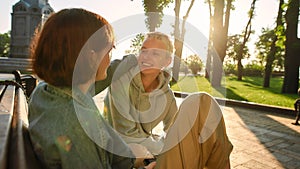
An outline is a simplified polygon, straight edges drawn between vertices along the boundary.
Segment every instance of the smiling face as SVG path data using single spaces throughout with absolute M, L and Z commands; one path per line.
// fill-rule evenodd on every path
M 151 74 L 155 76 L 157 76 L 162 69 L 167 66 L 171 63 L 171 59 L 170 55 L 171 55 L 166 44 L 160 39 L 159 39 L 152 37 L 148 37 L 144 42 L 141 49 L 140 53 L 138 57 L 138 63 L 140 67 L 141 73 L 145 75 L 147 74 Z

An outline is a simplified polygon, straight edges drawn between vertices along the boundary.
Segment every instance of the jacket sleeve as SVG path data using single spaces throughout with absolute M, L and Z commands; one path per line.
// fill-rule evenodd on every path
M 129 71 L 133 66 L 137 65 L 137 61 L 135 55 L 134 55 L 130 54 L 132 55 L 127 55 L 122 58 L 122 60 L 118 59 L 114 60 L 110 63 L 110 65 L 107 70 L 107 75 L 106 79 L 100 81 L 96 81 L 95 84 L 95 95 L 99 94 L 101 92 L 108 87 L 111 83 L 113 79 L 113 77 L 117 79 L 119 77 L 114 77 L 115 75 L 116 69 L 117 71 L 117 72 L 116 76 L 120 76 Z M 120 64 L 121 63 L 123 64 Z M 119 66 L 120 65 L 122 66 Z
M 105 104 L 109 103 L 109 107 L 106 108 L 104 113 L 108 115 L 112 125 L 122 136 L 135 137 L 146 137 L 149 135 L 146 133 L 140 131 L 143 131 L 141 124 L 136 122 L 133 118 L 128 111 L 130 110 L 126 108 L 126 106 L 123 107 L 122 110 L 125 114 L 121 114 L 119 111 L 120 108 L 117 108 L 114 103 L 112 98 L 111 91 L 109 91 L 108 96 L 106 99 Z
M 131 116 L 129 112 L 126 112 L 126 115 L 121 114 L 115 106 L 111 98 L 111 94 L 109 93 L 108 97 L 109 101 L 110 107 L 105 109 L 105 114 L 109 116 L 108 120 L 111 121 L 113 127 L 120 135 L 124 140 L 127 143 L 136 143 L 142 145 L 147 148 L 147 150 L 156 155 L 160 152 L 163 146 L 163 140 L 158 140 L 154 138 L 151 137 L 149 133 L 145 132 L 142 126 L 142 124 L 137 122 L 133 120 L 134 116 Z M 124 108 L 124 113 L 126 108 Z
M 112 78 L 115 71 L 119 64 L 120 64 L 121 60 L 114 60 L 114 62 L 113 60 L 107 70 L 107 75 L 106 79 L 100 81 L 96 81 L 95 84 L 95 95 L 99 94 L 101 92 L 111 84 Z

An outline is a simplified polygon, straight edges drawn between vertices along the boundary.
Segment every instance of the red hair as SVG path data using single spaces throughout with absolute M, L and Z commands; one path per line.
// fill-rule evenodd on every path
M 81 50 L 91 36 L 98 30 L 103 27 L 105 28 L 105 33 L 97 37 L 98 43 L 88 43 L 88 48 L 97 51 L 101 51 L 106 47 L 102 45 L 113 44 L 114 39 L 113 30 L 110 24 L 101 16 L 83 9 L 73 9 L 64 9 L 52 15 L 48 18 L 41 31 L 32 40 L 30 53 L 33 60 L 33 70 L 36 75 L 48 83 L 57 86 L 72 86 L 72 78 L 75 64 L 80 54 L 84 54 Z M 80 62 L 87 62 L 81 64 L 82 67 L 80 68 L 82 76 L 79 77 L 75 83 L 84 83 L 91 78 L 93 70 L 89 64 L 90 62 L 86 56 L 85 59 L 81 59 Z

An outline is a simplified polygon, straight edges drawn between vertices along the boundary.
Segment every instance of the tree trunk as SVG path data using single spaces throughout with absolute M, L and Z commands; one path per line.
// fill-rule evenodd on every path
M 209 40 L 207 55 L 205 70 L 205 78 L 209 80 L 210 82 L 211 72 L 211 68 L 212 60 L 210 59 L 212 58 L 211 54 L 212 56 L 211 52 L 212 48 L 211 50 L 212 46 L 210 40 Z
M 180 34 L 179 24 L 179 20 L 180 4 L 176 5 L 175 3 L 175 15 L 176 13 L 175 28 L 174 34 L 175 36 L 175 40 L 174 44 L 175 48 L 175 57 L 173 67 L 173 76 L 171 84 L 173 84 L 178 81 L 179 75 L 180 65 L 182 54 L 183 45 L 185 33 L 185 27 L 186 21 L 189 15 L 191 9 L 193 5 L 195 0 L 192 0 L 188 9 L 185 15 L 184 17 L 183 15 L 183 19 L 181 27 L 181 32 Z M 176 0 L 176 3 L 181 3 L 181 1 L 180 0 Z M 178 14 L 178 18 L 177 16 Z
M 297 37 L 297 29 L 299 13 L 299 0 L 289 0 L 288 7 L 286 14 L 286 22 L 287 26 L 286 30 L 285 61 L 284 65 L 285 67 L 284 80 L 282 89 L 282 93 L 295 93 L 296 95 L 299 85 L 299 66 L 300 58 L 299 60 L 300 43 L 298 38 Z
M 252 24 L 251 22 L 253 18 L 254 14 L 256 0 L 253 0 L 250 8 L 249 15 L 249 19 L 246 26 L 243 37 L 243 41 L 239 49 L 237 54 L 238 66 L 238 80 L 241 81 L 242 79 L 243 73 L 243 68 L 241 60 L 243 59 L 244 53 L 244 49 L 249 38 L 251 34 L 251 28 Z
M 170 83 L 171 86 L 177 82 L 178 81 L 179 73 L 178 74 L 180 67 L 180 61 L 181 61 L 177 54 L 177 50 L 180 50 L 177 48 L 181 45 L 179 45 L 180 41 L 180 29 L 179 24 L 180 26 L 180 20 L 179 16 L 180 12 L 181 0 L 175 0 L 175 6 L 174 10 L 175 14 L 174 34 L 174 43 L 175 53 L 173 66 L 172 71 L 172 81 Z
M 223 18 L 224 16 L 224 0 L 216 0 L 215 2 L 215 6 L 213 18 L 213 37 L 212 35 L 214 49 L 215 49 L 218 56 L 214 55 L 213 54 L 212 63 L 212 68 L 213 70 L 211 83 L 213 87 L 220 87 L 223 74 L 224 74 L 223 69 L 223 61 L 225 57 L 226 53 L 227 45 L 227 39 L 228 33 L 229 21 L 231 6 L 232 0 L 227 0 L 227 3 L 225 15 L 225 23 Z
M 284 0 L 280 0 L 279 5 L 278 13 L 276 21 L 276 26 L 274 30 L 274 34 L 272 40 L 270 52 L 267 56 L 265 68 L 264 78 L 264 82 L 263 87 L 269 87 L 270 85 L 270 80 L 273 69 L 272 66 L 275 59 L 276 51 L 276 43 L 278 39 L 277 35 L 276 34 L 278 27 L 282 26 L 283 25 L 282 20 L 282 13 L 283 11 L 282 6 L 284 2 Z
M 211 0 L 208 0 L 209 9 L 210 19 L 209 37 L 208 44 L 207 57 L 205 69 L 205 78 L 209 80 L 210 80 L 211 74 L 211 66 L 212 58 L 211 60 L 212 56 L 210 55 L 212 55 L 211 51 L 213 47 L 212 41 L 213 29 L 213 18 L 212 11 Z
M 151 32 L 155 32 L 155 30 L 158 24 L 159 19 L 159 15 L 158 12 L 150 12 L 148 16 L 149 24 L 149 31 Z
M 238 81 L 242 81 L 243 71 L 243 66 L 241 60 L 241 59 L 236 60 L 238 61 L 237 66 L 238 71 L 237 72 L 237 79 Z
M 222 45 L 221 41 L 223 40 L 222 38 L 223 30 L 224 32 L 223 26 L 224 4 L 224 0 L 215 0 L 215 5 L 213 19 L 214 22 L 213 23 L 214 26 L 213 30 L 213 46 L 216 51 L 217 55 L 213 55 L 212 61 L 213 59 L 212 66 L 212 78 L 211 83 L 213 87 L 219 87 L 221 86 L 222 70 L 223 70 L 222 63 L 222 53 L 223 53 L 222 49 Z

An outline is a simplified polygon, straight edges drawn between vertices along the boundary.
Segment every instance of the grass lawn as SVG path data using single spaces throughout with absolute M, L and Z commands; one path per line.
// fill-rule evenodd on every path
M 281 89 L 283 81 L 283 78 L 279 77 L 271 78 L 270 84 L 269 88 L 262 88 L 263 81 L 263 77 L 243 77 L 243 81 L 237 81 L 237 78 L 234 76 L 228 76 L 222 81 L 223 87 L 215 89 L 210 84 L 208 80 L 201 76 L 194 77 L 192 76 L 186 76 L 188 77 L 181 78 L 179 82 L 171 87 L 173 91 L 191 92 L 204 91 L 212 95 L 212 96 L 237 100 L 252 102 L 257 103 L 277 106 L 284 107 L 293 108 L 294 101 L 298 98 L 298 94 L 282 94 Z

